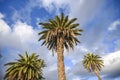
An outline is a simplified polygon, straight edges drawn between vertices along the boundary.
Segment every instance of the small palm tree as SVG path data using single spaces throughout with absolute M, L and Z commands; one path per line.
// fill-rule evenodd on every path
M 103 65 L 104 63 L 103 64 L 103 60 L 99 59 L 102 58 L 98 55 L 90 53 L 89 53 L 84 56 L 84 60 L 81 62 L 83 62 L 83 66 L 90 72 L 93 71 L 96 75 L 98 78 L 98 80 L 102 80 L 101 79 L 98 71 L 102 71 L 101 70 L 104 65 Z
M 4 79 L 11 80 L 39 80 L 43 79 L 42 72 L 42 68 L 45 67 L 44 60 L 38 58 L 39 56 L 34 53 L 33 53 L 29 56 L 27 52 L 26 51 L 25 56 L 23 56 L 19 54 L 20 59 L 19 59 L 15 62 L 11 62 L 4 65 L 9 67 L 8 68 L 6 71 L 6 75 L 5 73 Z
M 55 51 L 57 53 L 58 65 L 58 80 L 66 80 L 65 72 L 64 63 L 64 54 L 63 56 L 64 49 L 65 47 L 68 51 L 69 49 L 69 47 L 73 49 L 74 49 L 74 45 L 76 44 L 76 46 L 79 41 L 76 36 L 81 35 L 81 32 L 82 30 L 76 27 L 80 26 L 79 25 L 78 23 L 74 23 L 77 19 L 78 18 L 74 18 L 70 20 L 67 15 L 66 18 L 62 12 L 61 17 L 55 16 L 55 19 L 49 19 L 49 21 L 44 23 L 39 23 L 39 25 L 42 25 L 43 29 L 46 29 L 38 34 L 42 36 L 40 37 L 39 41 L 42 40 L 43 40 L 43 44 L 41 44 L 47 46 L 48 49 L 53 51 L 53 55 Z

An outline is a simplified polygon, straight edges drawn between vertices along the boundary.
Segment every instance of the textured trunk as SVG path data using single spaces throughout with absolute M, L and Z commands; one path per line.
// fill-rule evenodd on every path
M 58 38 L 57 41 L 57 53 L 58 67 L 58 80 L 66 80 L 65 72 L 64 61 L 64 57 L 63 52 L 64 52 L 63 39 L 62 38 Z
M 97 70 L 94 70 L 94 72 L 98 78 L 98 80 L 102 80 Z

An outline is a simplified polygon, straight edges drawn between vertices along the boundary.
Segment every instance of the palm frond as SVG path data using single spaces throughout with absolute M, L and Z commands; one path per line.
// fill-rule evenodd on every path
M 11 80 L 21 79 L 24 80 L 36 80 L 43 79 L 42 70 L 43 67 L 45 67 L 44 60 L 40 59 L 39 60 L 39 55 L 37 55 L 34 53 L 33 53 L 30 55 L 29 56 L 27 52 L 25 52 L 25 56 L 23 56 L 20 54 L 19 53 L 20 60 L 19 58 L 16 62 L 12 62 L 5 64 L 5 66 L 9 66 L 7 70 L 6 71 L 6 75 L 5 73 L 4 79 Z
M 99 70 L 100 71 L 104 65 L 103 60 L 99 59 L 102 58 L 98 55 L 92 54 L 93 53 L 89 53 L 84 56 L 84 60 L 82 62 L 84 67 L 90 72 L 95 70 Z

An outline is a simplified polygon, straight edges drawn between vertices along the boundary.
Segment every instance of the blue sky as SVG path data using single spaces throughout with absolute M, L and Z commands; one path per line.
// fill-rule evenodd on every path
M 40 46 L 42 42 L 38 42 L 39 35 L 38 37 L 37 33 L 43 29 L 38 24 L 39 22 L 43 22 L 48 20 L 50 18 L 54 18 L 55 15 L 60 15 L 62 11 L 63 12 L 71 18 L 75 18 L 74 17 L 78 18 L 77 22 L 81 23 L 80 24 L 79 28 L 83 29 L 85 31 L 81 34 L 83 35 L 77 38 L 82 42 L 76 46 L 74 51 L 70 50 L 69 54 L 65 50 L 65 60 L 66 72 L 67 80 L 97 80 L 96 75 L 95 77 L 93 73 L 88 73 L 83 67 L 81 63 L 81 61 L 84 55 L 88 52 L 92 52 L 98 54 L 103 57 L 104 63 L 105 63 L 105 67 L 103 69 L 100 73 L 103 80 L 120 80 L 120 67 L 119 69 L 120 61 L 120 32 L 119 34 L 120 28 L 120 1 L 118 0 L 65 0 L 14 0 L 0 0 L 0 52 L 3 56 L 0 60 L 0 80 L 1 80 L 4 74 L 6 69 L 3 65 L 8 62 L 13 61 L 17 58 L 18 58 L 18 54 L 23 54 L 26 50 L 30 53 L 35 52 L 40 55 L 40 58 L 44 59 L 46 62 L 47 66 L 43 71 L 46 80 L 57 80 L 57 58 L 56 60 L 57 55 L 56 54 L 53 58 L 51 51 L 48 51 L 45 46 Z

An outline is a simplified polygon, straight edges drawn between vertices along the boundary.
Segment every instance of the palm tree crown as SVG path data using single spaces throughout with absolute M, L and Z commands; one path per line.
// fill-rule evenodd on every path
M 73 50 L 74 46 L 75 43 L 77 46 L 77 42 L 79 42 L 79 40 L 75 37 L 82 34 L 79 33 L 82 31 L 82 30 L 78 28 L 75 28 L 80 25 L 77 23 L 74 24 L 73 21 L 74 23 L 77 19 L 78 18 L 74 18 L 69 20 L 68 16 L 65 17 L 63 13 L 62 12 L 61 17 L 55 16 L 55 19 L 49 19 L 49 21 L 44 23 L 38 23 L 43 26 L 42 27 L 45 29 L 47 29 L 43 31 L 38 34 L 42 36 L 40 37 L 39 42 L 40 40 L 44 40 L 42 45 L 46 45 L 49 50 L 56 51 L 57 49 L 57 40 L 61 38 L 62 38 L 63 42 L 63 46 L 68 50 L 70 46 Z
M 89 72 L 96 70 L 99 70 L 100 71 L 104 65 L 103 64 L 103 60 L 99 59 L 102 58 L 98 55 L 88 53 L 88 54 L 84 56 L 83 65 Z
M 5 73 L 4 79 L 11 80 L 39 80 L 43 79 L 42 73 L 42 69 L 40 68 L 45 67 L 44 60 L 40 59 L 38 59 L 39 56 L 34 53 L 33 53 L 29 56 L 26 51 L 25 56 L 23 56 L 19 54 L 20 59 L 17 60 L 17 62 L 11 62 L 4 65 L 9 67 L 8 68 L 6 71 L 6 75 Z

